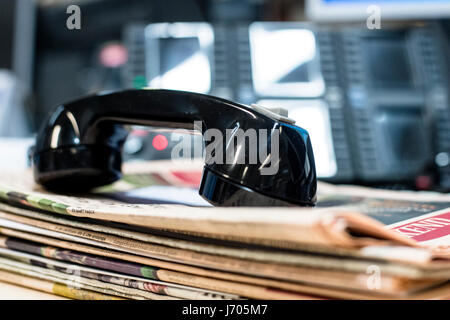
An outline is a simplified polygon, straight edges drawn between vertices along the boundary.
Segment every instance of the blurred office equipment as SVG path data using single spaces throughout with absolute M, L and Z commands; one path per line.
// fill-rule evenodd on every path
M 128 25 L 141 23 L 145 25 L 151 22 L 180 21 L 196 21 L 205 19 L 198 1 L 190 0 L 145 1 L 139 0 L 89 0 L 59 1 L 45 0 L 40 2 L 38 13 L 36 57 L 36 101 L 39 107 L 35 117 L 36 125 L 44 121 L 47 114 L 55 105 L 98 91 L 124 88 L 128 85 L 122 82 L 124 78 L 123 73 L 126 66 L 122 65 L 104 65 L 102 58 L 102 51 L 113 45 L 118 45 L 112 50 L 105 50 L 110 55 L 116 58 L 123 53 L 119 47 L 122 43 L 122 31 Z M 66 9 L 69 4 L 79 5 L 81 12 L 81 30 L 70 30 L 66 28 L 66 20 L 68 16 Z M 145 68 L 141 68 L 139 74 L 145 77 Z M 128 51 L 127 55 L 133 56 L 134 52 Z
M 67 1 L 41 1 L 39 7 L 36 77 L 37 112 L 33 113 L 36 124 L 41 122 L 49 110 L 57 104 L 94 92 L 125 88 L 156 87 L 195 91 L 218 96 L 246 104 L 257 104 L 288 109 L 289 115 L 310 132 L 320 178 L 334 182 L 351 183 L 424 189 L 431 188 L 450 188 L 449 18 L 448 1 L 371 1 L 381 8 L 381 30 L 369 30 L 366 25 L 368 2 L 353 0 L 305 0 L 305 10 L 301 1 L 241 0 L 207 1 L 124 1 L 110 0 L 107 7 L 104 0 L 78 1 L 84 16 L 83 29 L 76 33 L 54 25 L 65 25 Z M 167 129 L 137 127 L 125 146 L 128 159 L 163 159 L 171 156 L 171 151 L 181 137 Z M 191 146 L 200 137 L 190 135 Z
M 345 181 L 353 179 L 352 162 L 349 151 L 347 132 L 345 132 L 345 120 L 342 83 L 339 82 L 335 45 L 332 32 L 318 28 L 310 24 L 300 23 L 287 23 L 255 22 L 250 25 L 249 32 L 253 93 L 259 104 L 267 106 L 286 108 L 289 112 L 289 116 L 311 133 L 312 144 L 316 159 L 317 174 L 320 178 Z
M 207 23 L 158 23 L 147 26 L 145 31 L 146 41 L 146 56 L 153 58 L 146 60 L 146 76 L 149 86 L 157 88 L 174 89 L 179 89 L 201 93 L 209 93 L 211 89 L 211 76 L 213 72 L 213 48 L 214 34 L 211 26 Z
M 344 122 L 343 103 L 343 88 L 339 87 L 334 50 L 335 42 L 330 32 L 315 30 L 313 25 L 302 23 L 280 23 L 262 22 L 253 24 L 213 25 L 202 23 L 155 24 L 147 26 L 130 26 L 125 32 L 125 43 L 128 47 L 130 54 L 127 77 L 129 87 L 139 77 L 138 70 L 145 66 L 147 75 L 145 83 L 151 87 L 157 87 L 186 90 L 212 94 L 233 99 L 246 104 L 258 103 L 268 107 L 282 107 L 291 112 L 291 116 L 307 129 L 315 133 L 313 140 L 313 147 L 319 159 L 317 163 L 319 177 L 349 181 L 353 178 L 351 161 Z M 175 76 L 176 82 L 170 82 L 170 75 Z M 183 35 L 178 34 L 179 30 L 183 30 Z M 195 71 L 188 70 L 195 67 Z
M 356 29 L 346 29 L 339 33 L 344 58 L 343 63 L 347 81 L 347 91 L 348 113 L 354 152 L 355 166 L 359 179 L 364 181 L 413 180 L 419 175 L 424 174 L 439 152 L 444 152 L 445 146 L 449 142 L 444 133 L 450 129 L 448 114 L 449 101 L 445 94 L 448 87 L 448 57 L 444 53 L 444 45 L 445 38 L 438 26 L 430 25 L 376 31 Z
M 5 69 L 0 69 L 0 137 L 23 137 L 29 135 L 31 132 L 24 105 L 25 102 L 26 90 L 23 84 L 17 77 L 17 76 L 10 71 Z
M 26 103 L 32 88 L 34 45 L 35 13 L 35 8 L 34 1 L 30 0 L 6 0 L 1 2 L 2 6 L 0 13 L 0 39 L 2 43 L 2 48 L 0 51 L 0 136 L 27 136 L 31 131 L 29 120 L 30 116 Z
M 422 1 L 371 1 L 370 5 L 379 7 L 382 26 L 382 30 L 369 30 L 363 26 L 371 11 L 366 1 L 337 0 L 309 0 L 306 4 L 306 11 L 309 18 L 317 21 L 338 22 L 361 21 L 361 27 L 339 27 L 338 36 L 343 59 L 341 65 L 344 72 L 346 86 L 347 128 L 350 132 L 352 153 L 354 161 L 356 181 L 368 183 L 375 183 L 385 181 L 405 181 L 420 188 L 425 188 L 430 181 L 422 178 L 428 176 L 433 178 L 435 183 L 445 188 L 450 188 L 450 152 L 449 49 L 448 45 L 449 33 L 444 29 L 446 23 L 440 23 L 433 19 L 446 18 L 450 17 L 450 2 L 438 0 Z M 413 21 L 400 24 L 394 22 L 408 19 L 422 19 L 419 23 Z
M 0 50 L 0 68 L 10 69 L 22 83 L 30 89 L 32 84 L 34 56 L 35 16 L 36 12 L 35 1 L 31 0 L 5 0 L 1 2 L 0 19 L 0 38 L 2 42 L 2 50 Z
M 428 0 L 424 1 L 412 0 L 392 0 L 388 1 L 378 0 L 306 0 L 306 12 L 309 18 L 320 21 L 338 21 L 345 22 L 357 20 L 366 20 L 370 13 L 368 7 L 373 6 L 379 7 L 382 15 L 382 19 L 387 21 L 413 19 L 444 18 L 450 16 L 450 2 L 446 0 Z
M 288 110 L 293 118 L 311 132 L 319 177 L 332 181 L 348 182 L 355 181 L 372 184 L 393 181 L 414 185 L 420 176 L 430 174 L 430 168 L 438 166 L 440 183 L 445 185 L 447 166 L 443 160 L 447 154 L 448 108 L 448 70 L 445 35 L 437 23 L 386 28 L 382 32 L 349 27 L 332 28 L 326 25 L 319 26 L 309 23 L 279 22 L 257 22 L 247 25 L 213 25 L 184 22 L 185 29 L 194 34 L 199 34 L 192 29 L 203 27 L 213 30 L 213 42 L 208 42 L 206 51 L 201 49 L 199 37 L 182 38 L 175 36 L 167 37 L 169 23 L 129 28 L 126 42 L 134 45 L 130 49 L 136 56 L 131 58 L 130 63 L 136 71 L 145 66 L 148 77 L 145 83 L 151 86 L 181 89 L 221 95 L 248 104 L 254 102 L 269 107 L 282 107 Z M 197 65 L 196 72 L 184 72 L 176 80 L 188 79 L 177 83 L 162 83 L 163 75 L 177 72 L 181 66 L 192 62 L 195 55 L 201 55 L 206 63 Z M 151 50 L 161 50 L 160 39 L 172 41 L 172 45 L 164 47 L 164 55 Z M 158 57 L 163 56 L 172 60 L 171 67 Z M 209 75 L 201 81 L 194 81 L 198 75 Z M 204 87 L 195 89 L 192 82 Z M 145 30 L 152 30 L 151 36 L 145 34 Z M 173 57 L 180 60 L 173 64 Z M 211 86 L 208 80 L 211 73 Z

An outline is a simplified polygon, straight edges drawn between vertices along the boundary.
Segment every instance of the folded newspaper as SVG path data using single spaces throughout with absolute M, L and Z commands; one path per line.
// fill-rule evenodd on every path
M 198 163 L 182 164 L 162 162 L 127 164 L 124 179 L 87 195 L 60 195 L 50 193 L 35 185 L 30 172 L 3 173 L 0 179 L 0 280 L 25 285 L 30 277 L 35 289 L 46 291 L 72 298 L 101 299 L 119 298 L 132 299 L 311 299 L 336 298 L 365 299 L 443 299 L 450 297 L 450 195 L 426 192 L 392 191 L 319 183 L 319 199 L 316 208 L 213 208 L 197 195 L 197 188 L 201 175 L 201 167 Z

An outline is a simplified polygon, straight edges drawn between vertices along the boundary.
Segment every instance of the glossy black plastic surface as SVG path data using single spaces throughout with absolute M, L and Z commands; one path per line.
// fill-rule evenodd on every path
M 250 189 L 242 185 L 237 184 L 224 177 L 205 166 L 203 173 L 203 176 L 199 190 L 200 195 L 214 205 L 219 206 L 292 206 L 299 205 L 275 198 L 272 196 L 263 194 Z M 303 203 L 303 205 L 308 206 L 313 205 L 309 203 Z
M 269 132 L 279 131 L 279 159 L 277 173 L 268 175 L 262 174 L 261 168 L 267 165 L 259 156 L 254 164 L 241 164 L 236 161 L 206 164 L 200 193 L 209 201 L 217 205 L 261 205 L 313 205 L 316 199 L 316 174 L 313 154 L 308 133 L 302 128 L 276 120 L 260 113 L 252 108 L 212 96 L 181 91 L 152 89 L 153 90 L 130 90 L 101 95 L 92 96 L 58 107 L 41 129 L 37 138 L 33 156 L 33 163 L 35 180 L 47 188 L 86 191 L 93 187 L 109 183 L 120 178 L 121 150 L 128 133 L 123 125 L 134 124 L 192 129 L 195 121 L 201 121 L 203 133 L 208 129 L 217 129 L 226 137 L 229 130 L 265 129 Z M 244 139 L 241 143 L 235 146 L 236 154 L 242 153 L 245 159 L 249 159 L 250 148 L 248 140 Z M 223 141 L 223 150 L 225 156 L 229 150 L 230 141 Z M 269 158 L 272 152 L 270 137 L 266 142 Z M 214 141 L 205 141 L 206 147 Z M 226 189 L 224 181 L 230 183 Z M 234 185 L 238 188 L 233 192 Z M 225 191 L 229 193 L 217 194 Z

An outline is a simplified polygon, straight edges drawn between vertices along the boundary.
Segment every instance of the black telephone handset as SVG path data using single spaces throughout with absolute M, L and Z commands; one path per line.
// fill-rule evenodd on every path
M 316 200 L 316 174 L 313 154 L 308 133 L 303 129 L 259 107 L 249 107 L 208 95 L 173 90 L 152 89 L 148 90 L 129 90 L 107 94 L 90 96 L 58 107 L 49 118 L 38 134 L 32 157 L 34 175 L 36 182 L 51 190 L 58 190 L 83 192 L 116 181 L 121 177 L 122 147 L 128 135 L 127 124 L 193 129 L 194 122 L 201 123 L 201 129 L 205 135 L 210 129 L 222 134 L 224 141 L 220 144 L 217 137 L 205 140 L 206 151 L 212 150 L 209 158 L 207 153 L 199 194 L 213 204 L 223 206 L 313 206 Z M 259 132 L 266 130 L 266 139 L 259 137 L 257 143 L 249 143 L 248 137 L 239 140 L 238 133 Z M 218 155 L 218 151 L 223 151 L 223 162 Z M 272 170 L 264 170 L 273 165 Z

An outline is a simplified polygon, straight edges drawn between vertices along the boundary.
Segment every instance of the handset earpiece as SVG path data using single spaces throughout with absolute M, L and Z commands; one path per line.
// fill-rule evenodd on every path
M 173 90 L 152 89 L 148 90 L 131 90 L 92 96 L 59 106 L 44 124 L 37 137 L 32 157 L 34 175 L 36 182 L 51 190 L 81 192 L 116 181 L 121 177 L 122 147 L 128 135 L 127 124 L 193 129 L 195 124 L 200 124 L 205 141 L 206 157 L 202 180 L 199 192 L 207 200 L 215 205 L 228 206 L 313 206 L 316 200 L 316 174 L 313 154 L 308 133 L 285 119 L 258 107 L 249 107 L 208 95 Z

